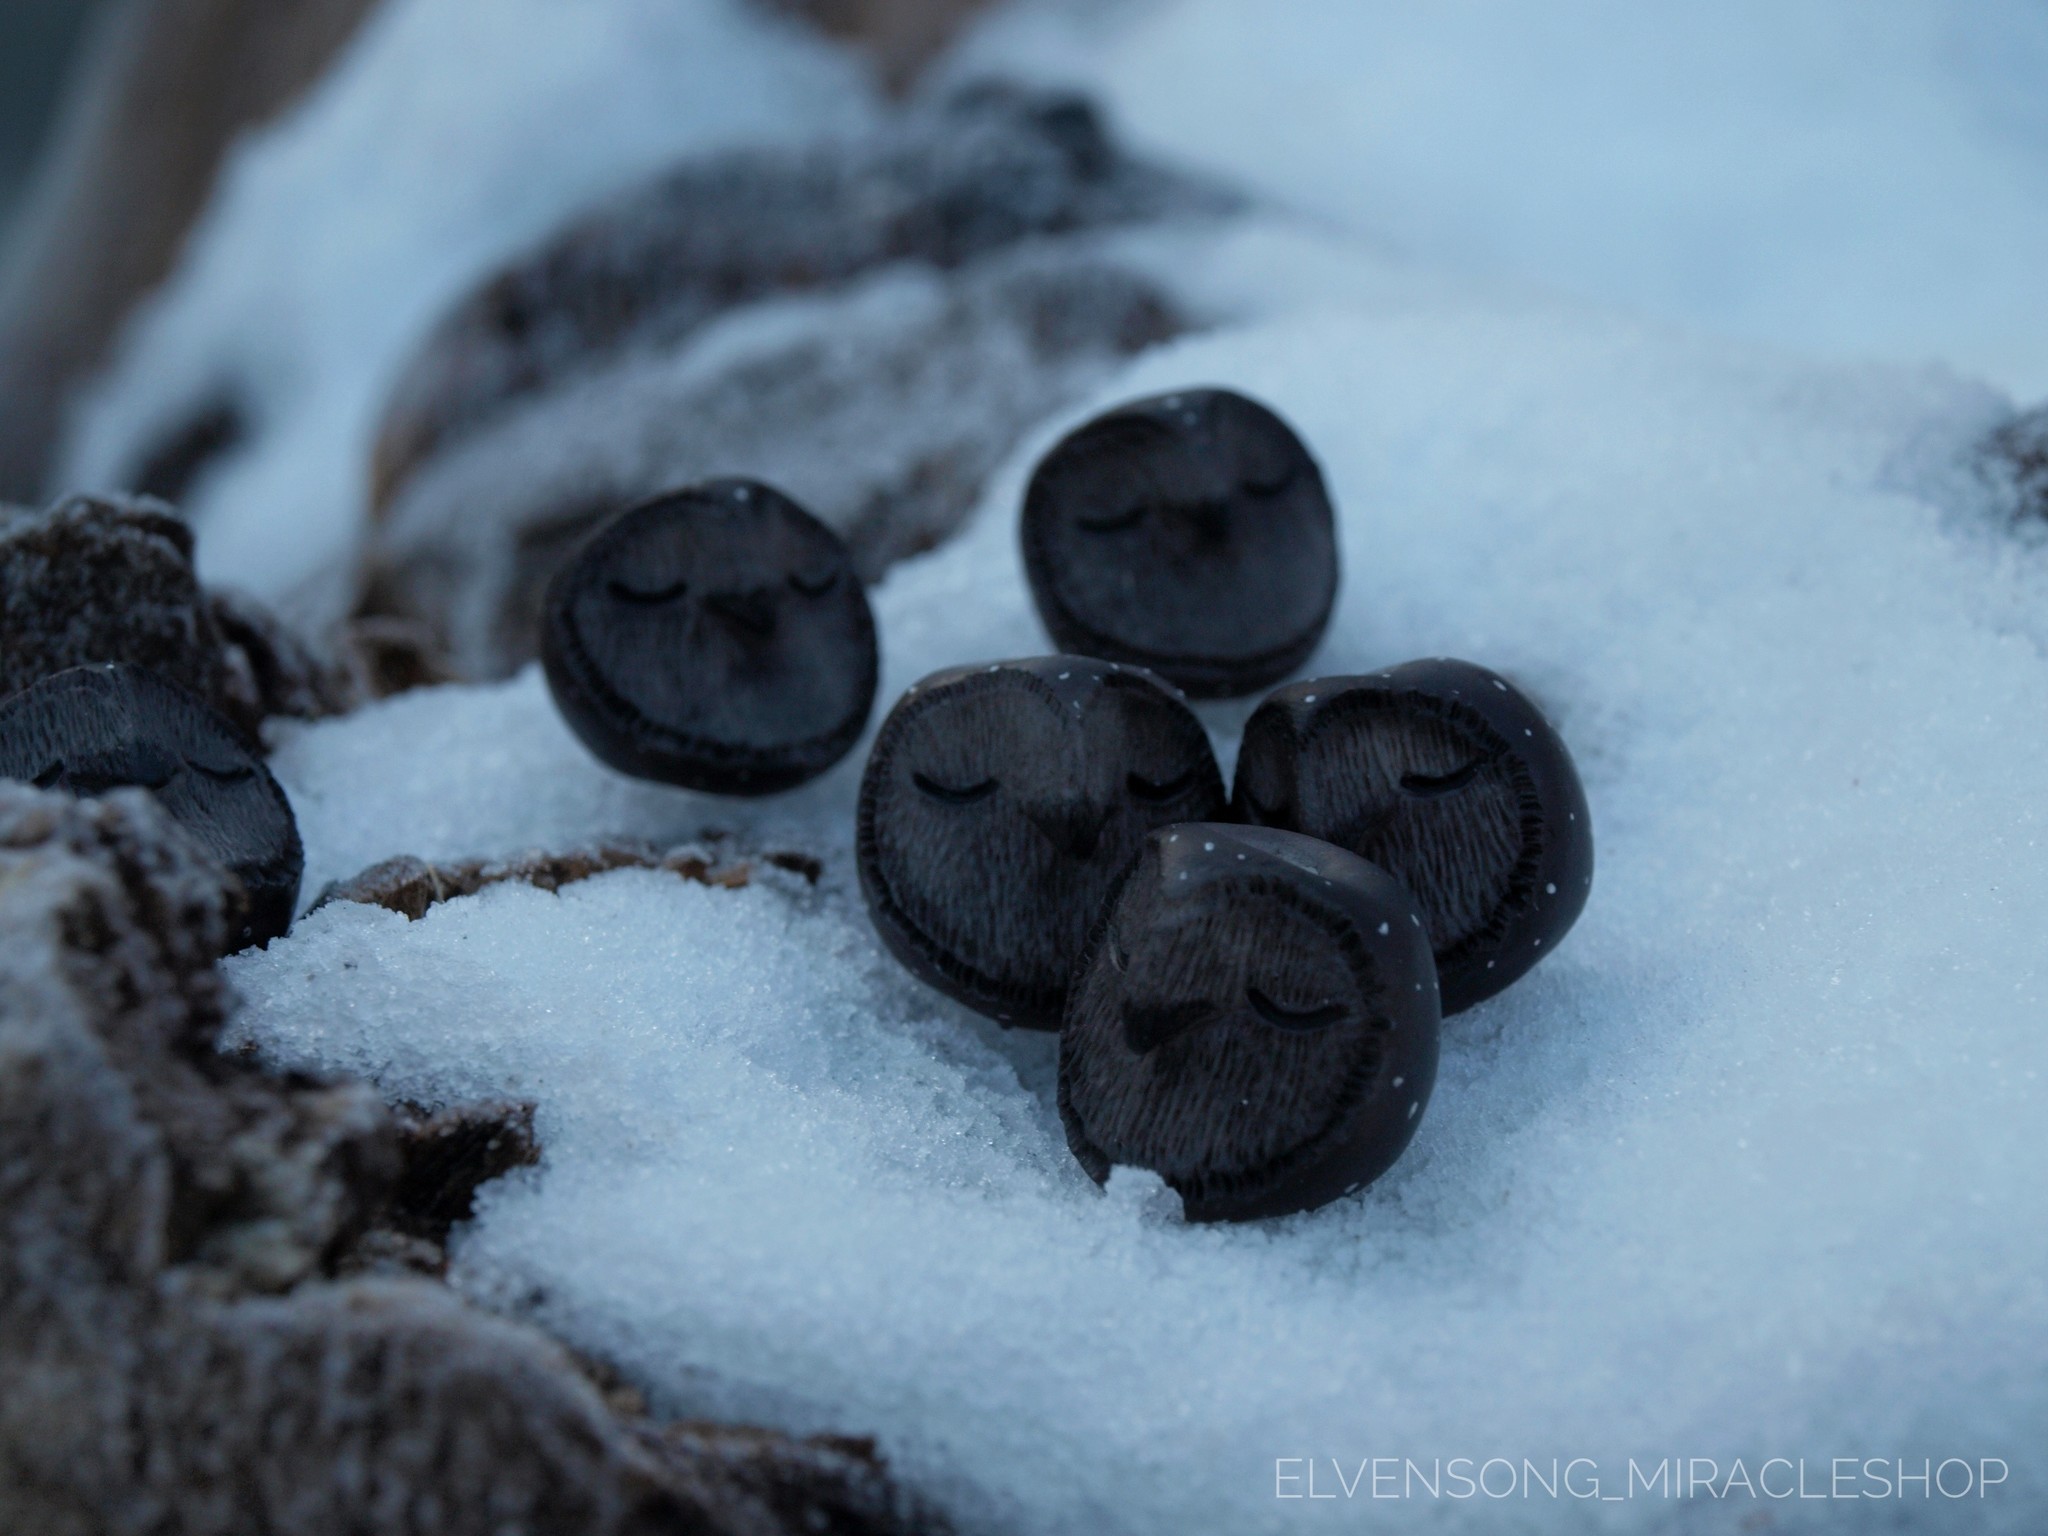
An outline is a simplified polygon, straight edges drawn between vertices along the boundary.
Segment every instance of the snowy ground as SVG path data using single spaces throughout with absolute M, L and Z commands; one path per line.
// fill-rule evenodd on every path
M 1228 383 L 1275 404 L 1320 455 L 1341 511 L 1345 585 L 1319 672 L 1455 653 L 1515 674 L 1545 703 L 1580 761 L 1600 843 L 1593 902 L 1555 959 L 1447 1028 L 1442 1078 L 1412 1152 L 1366 1195 L 1307 1216 L 1230 1230 L 1186 1228 L 1157 1181 L 1119 1174 L 1103 1196 L 1068 1159 L 1050 1099 L 1051 1040 L 1003 1036 L 911 982 L 878 950 L 853 885 L 851 806 L 861 753 L 804 791 L 747 807 L 630 783 L 591 763 L 557 720 L 539 679 L 419 694 L 281 736 L 275 761 L 307 840 L 307 892 L 389 854 L 487 855 L 623 835 L 678 842 L 713 827 L 821 855 L 826 874 L 722 890 L 625 870 L 552 894 L 503 885 L 405 920 L 335 905 L 229 969 L 247 1001 L 238 1030 L 278 1061 L 370 1072 L 391 1093 L 434 1101 L 507 1092 L 537 1101 L 544 1165 L 495 1188 L 457 1247 L 455 1281 L 614 1361 L 665 1406 L 865 1433 L 971 1530 L 1182 1532 L 1352 1528 L 1665 1531 L 2038 1529 L 2048 1510 L 2048 1134 L 2038 765 L 2048 757 L 2048 548 L 2009 529 L 1965 456 L 2017 389 L 2048 385 L 2045 309 L 2014 253 L 2048 227 L 2048 149 L 2024 100 L 1992 87 L 2041 37 L 2039 7 L 1984 8 L 1944 51 L 1931 7 L 1806 4 L 1771 26 L 1734 4 L 1672 32 L 1589 5 L 1540 50 L 1504 7 L 1310 7 L 1252 36 L 1220 0 L 1172 0 L 1126 12 L 1087 67 L 1154 143 L 1268 184 L 1324 221 L 1247 220 L 1165 274 L 1232 326 L 1144 357 L 1090 405 L 1184 383 Z M 207 286 L 321 175 L 319 124 L 366 110 L 455 16 L 498 36 L 464 0 L 407 0 L 301 119 L 252 151 L 187 270 L 86 423 L 110 444 L 187 370 L 247 339 Z M 216 566 L 287 591 L 318 566 L 253 483 L 301 486 L 319 537 L 346 540 L 338 473 L 395 340 L 300 347 L 287 433 L 217 480 L 200 520 Z M 937 665 L 1042 650 L 1014 549 L 1017 496 L 1033 458 L 1078 411 L 1014 454 L 966 532 L 879 587 L 885 700 Z M 664 27 L 713 39 L 755 85 L 673 135 L 697 143 L 822 126 L 871 108 L 810 49 L 699 6 L 604 1 L 615 49 Z M 1672 1458 L 1741 1459 L 1757 1495 L 1553 1500 L 1519 1474 L 1581 1456 L 1610 1495 Z M 1512 1494 L 1367 1503 L 1360 1460 L 1510 1460 Z M 1861 1461 L 2005 1463 L 1988 1496 L 1883 1498 Z M 442 250 L 444 278 L 540 217 L 481 215 L 458 253 L 401 193 L 382 192 L 398 247 Z M 1070 23 L 1002 22 L 968 56 L 1075 57 Z M 1519 159 L 1445 132 L 1461 90 L 1518 132 Z M 280 287 L 309 331 L 345 327 L 378 272 L 333 297 Z M 1786 1457 L 1819 1490 L 1844 1456 L 1856 1501 L 1780 1499 Z M 559 68 L 566 103 L 608 67 L 596 44 Z M 1310 1460 L 1327 1501 L 1276 1499 Z M 634 167 L 677 145 L 620 128 Z M 504 174 L 483 132 L 448 153 Z M 1227 766 L 1241 707 L 1208 712 Z M 1839 214 L 1799 192 L 1803 177 L 1840 187 Z M 1719 98 L 1742 104 L 1725 138 L 1704 133 Z
M 2033 0 L 1961 6 L 1942 0 L 1720 0 L 1685 7 L 1628 0 L 1431 0 L 1289 0 L 1280 26 L 1272 8 L 1233 0 L 1178 0 L 1117 10 L 1091 27 L 1089 0 L 1063 0 L 1013 11 L 965 50 L 958 65 L 1029 66 L 1094 81 L 1115 100 L 1138 138 L 1263 187 L 1301 208 L 1340 220 L 1415 258 L 1500 280 L 1537 282 L 1756 339 L 1844 357 L 1945 361 L 2035 397 L 2048 392 L 2048 326 L 2041 325 L 2040 257 L 2048 235 L 2048 7 Z

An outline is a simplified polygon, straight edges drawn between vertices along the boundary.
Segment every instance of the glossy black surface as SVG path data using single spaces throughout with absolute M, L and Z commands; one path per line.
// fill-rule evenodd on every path
M 640 503 L 604 526 L 557 572 L 547 592 L 541 649 L 544 669 L 559 710 L 593 754 L 622 772 L 714 793 L 753 795 L 786 790 L 825 771 L 858 740 L 873 704 L 878 660 L 873 615 L 841 539 L 789 499 L 759 482 L 719 479 Z
M 1504 678 L 1471 663 L 1441 658 L 1415 661 L 1374 674 L 1305 680 L 1273 691 L 1248 720 L 1237 764 L 1232 808 L 1241 820 L 1321 837 L 1378 864 L 1409 885 L 1421 906 L 1436 954 L 1445 1014 L 1455 1013 L 1501 991 L 1553 950 L 1578 917 L 1590 890 L 1593 867 L 1592 828 L 1585 795 L 1565 744 L 1537 707 Z
M 1180 1194 L 1190 1220 L 1247 1219 L 1310 1209 L 1370 1182 L 1393 1164 L 1410 1141 L 1433 1086 L 1439 1046 L 1439 1008 L 1433 960 L 1419 914 L 1408 891 L 1379 868 L 1320 840 L 1275 830 L 1196 822 L 1155 831 L 1094 932 L 1073 986 L 1061 1036 L 1058 1098 L 1070 1148 L 1098 1182 L 1118 1163 L 1154 1169 Z
M 209 854 L 241 880 L 247 897 L 246 920 L 232 947 L 266 942 L 289 929 L 303 871 L 303 851 L 290 804 L 247 738 L 197 696 L 136 665 L 112 664 L 76 667 L 57 673 L 0 702 L 0 776 L 88 797 L 126 786 L 148 790 Z
M 1078 657 L 1056 656 L 959 668 L 931 675 L 905 694 L 882 725 L 867 765 L 859 801 L 858 852 L 861 881 L 876 928 L 899 961 L 927 982 L 1005 1024 L 1057 1029 L 1074 965 L 1105 897 L 1149 830 L 1169 822 L 1220 815 L 1226 797 L 1206 734 L 1179 694 L 1143 670 Z
M 1300 666 L 1322 638 L 1337 590 L 1338 564 L 1333 514 L 1319 468 L 1295 433 L 1267 407 L 1226 390 L 1194 389 L 1129 403 L 1092 420 L 1063 439 L 1040 461 L 1027 492 L 1020 533 L 1026 569 L 1040 616 L 1061 649 L 1147 666 L 1197 697 L 1239 695 L 1266 686 Z

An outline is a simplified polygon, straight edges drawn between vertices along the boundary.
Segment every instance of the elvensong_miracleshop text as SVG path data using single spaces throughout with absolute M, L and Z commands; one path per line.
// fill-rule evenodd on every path
M 1727 1462 L 1708 1457 L 1629 1458 L 1623 1466 L 1590 1458 L 1514 1459 L 1499 1457 L 1405 1458 L 1277 1457 L 1274 1464 L 1274 1498 L 1307 1500 L 1406 1499 L 1758 1500 L 1961 1500 L 1988 1498 L 2010 1478 L 2008 1462 L 1996 1457 L 1775 1457 Z

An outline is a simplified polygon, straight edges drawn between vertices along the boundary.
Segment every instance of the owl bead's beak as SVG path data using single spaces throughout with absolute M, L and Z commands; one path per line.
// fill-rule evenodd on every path
M 1035 808 L 1026 812 L 1027 817 L 1053 847 L 1061 853 L 1076 859 L 1085 859 L 1093 856 L 1109 816 L 1108 810 L 1089 804 Z
M 1228 538 L 1230 527 L 1229 509 L 1221 498 L 1206 498 L 1181 507 L 1181 515 L 1202 543 L 1222 543 Z
M 118 759 L 98 754 L 91 754 L 61 766 L 61 776 L 67 788 L 75 795 L 96 796 L 121 787 L 138 787 L 154 791 L 163 789 L 181 770 L 182 764 L 171 754 L 152 743 L 143 742 L 136 745 L 131 755 Z
M 1240 809 L 1246 821 L 1252 825 L 1288 828 L 1294 824 L 1296 813 L 1292 791 L 1285 792 L 1274 802 L 1269 804 L 1247 789 L 1240 795 Z
M 714 593 L 705 599 L 705 607 L 732 627 L 752 636 L 763 637 L 773 633 L 776 626 L 776 605 L 771 594 L 763 587 L 739 591 Z
M 1365 848 L 1382 835 L 1393 822 L 1398 806 L 1388 803 L 1369 808 L 1357 817 L 1339 825 L 1329 837 L 1338 846 L 1355 851 Z
M 1126 1043 L 1135 1055 L 1146 1055 L 1180 1036 L 1213 1020 L 1219 1012 L 1211 1003 L 1197 1000 L 1162 1005 L 1128 1001 L 1122 1006 L 1122 1018 Z

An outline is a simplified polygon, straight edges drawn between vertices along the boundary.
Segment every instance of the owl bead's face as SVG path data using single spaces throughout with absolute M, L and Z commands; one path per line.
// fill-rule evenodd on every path
M 546 674 L 563 715 L 597 756 L 624 772 L 718 793 L 765 793 L 790 787 L 821 772 L 850 748 L 866 722 L 876 682 L 877 650 L 871 611 L 843 544 L 831 531 L 774 490 L 750 481 L 718 481 L 641 504 L 607 525 L 558 573 L 549 590 L 542 648 Z
M 1294 433 L 1272 411 L 1227 390 L 1191 390 L 1127 404 L 1082 426 L 1051 450 L 1037 468 L 1027 494 L 1022 530 L 1026 567 L 1040 613 L 1061 648 L 1146 665 L 1198 697 L 1246 693 L 1290 672 L 1314 648 L 1328 621 L 1337 583 L 1334 519 L 1318 468 Z
M 242 882 L 248 905 L 244 925 L 232 940 L 235 949 L 277 937 L 289 928 L 303 869 L 303 851 L 290 805 L 279 786 L 239 732 L 198 697 L 138 666 L 116 664 L 79 666 L 50 676 L 0 704 L 0 776 L 87 797 L 125 786 L 147 790 L 208 853 Z
M 1275 690 L 1248 722 L 1237 768 L 1233 807 L 1243 820 L 1324 838 L 1381 866 L 1408 885 L 1420 905 L 1436 955 L 1446 1013 L 1455 1012 L 1503 989 L 1554 948 L 1582 910 L 1592 871 L 1591 826 L 1584 796 L 1566 748 L 1535 707 L 1501 677 L 1469 663 L 1431 659 L 1363 677 L 1310 680 Z
M 925 980 L 1003 1023 L 1056 1028 L 1075 960 L 1109 889 L 1153 826 L 1220 811 L 1223 787 L 1204 730 L 1179 697 L 1143 671 L 1065 656 L 959 669 L 925 679 L 897 705 L 879 734 L 863 782 L 860 812 L 860 873 L 878 929 L 898 958 Z
M 1190 1219 L 1244 1218 L 1310 1208 L 1379 1176 L 1407 1144 L 1433 1084 L 1437 1047 L 1437 993 L 1429 947 L 1408 894 L 1382 872 L 1330 846 L 1291 834 L 1212 824 L 1183 824 L 1155 833 L 1097 929 L 1069 1000 L 1061 1039 L 1060 1104 L 1071 1147 L 1098 1180 L 1117 1162 L 1153 1169 L 1181 1194 Z

